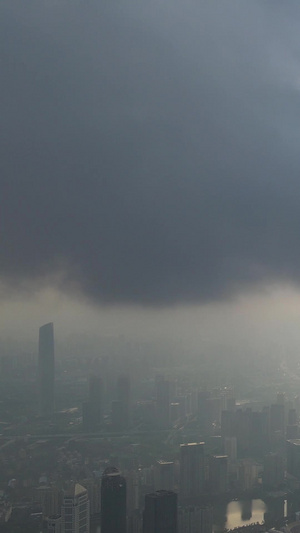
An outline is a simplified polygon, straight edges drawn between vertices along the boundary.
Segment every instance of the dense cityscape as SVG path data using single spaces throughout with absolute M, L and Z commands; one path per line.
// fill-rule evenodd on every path
M 247 387 L 245 379 L 237 398 L 232 383 L 215 385 L 221 376 L 205 374 L 206 384 L 198 380 L 196 371 L 189 373 L 178 366 L 163 372 L 157 363 L 164 364 L 161 356 L 135 354 L 135 348 L 124 340 L 118 342 L 119 352 L 83 358 L 68 358 L 58 361 L 55 355 L 54 327 L 52 322 L 39 328 L 38 358 L 35 354 L 1 358 L 1 379 L 3 394 L 1 400 L 0 470 L 1 474 L 1 516 L 0 531 L 70 533 L 92 532 L 111 533 L 208 533 L 242 529 L 254 533 L 276 529 L 295 532 L 300 525 L 300 436 L 299 429 L 300 397 L 295 394 L 300 379 L 286 361 L 272 360 L 273 370 L 271 381 L 252 391 L 253 399 L 240 396 L 243 388 L 245 393 L 250 393 L 252 385 Z M 273 397 L 271 405 L 266 403 L 266 396 Z

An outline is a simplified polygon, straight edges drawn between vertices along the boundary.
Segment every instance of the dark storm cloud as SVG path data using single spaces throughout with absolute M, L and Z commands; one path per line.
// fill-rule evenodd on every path
M 65 270 L 64 282 L 67 291 L 74 283 L 95 301 L 162 303 L 220 298 L 253 284 L 273 280 L 300 281 L 300 159 L 299 150 L 300 128 L 300 40 L 299 36 L 300 8 L 297 2 L 258 1 L 240 0 L 147 1 L 45 0 L 2 0 L 0 7 L 2 132 L 1 145 L 1 228 L 0 273 L 5 283 L 39 280 L 59 267 Z

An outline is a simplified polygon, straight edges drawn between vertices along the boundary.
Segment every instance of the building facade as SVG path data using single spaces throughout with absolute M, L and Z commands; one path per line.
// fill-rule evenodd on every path
M 61 533 L 90 533 L 90 508 L 87 489 L 78 483 L 76 483 L 70 487 L 64 496 L 61 511 L 62 522 Z
M 204 492 L 205 486 L 204 442 L 198 443 L 189 443 L 180 445 L 180 496 L 184 499 L 197 499 Z
M 176 492 L 160 490 L 145 496 L 145 507 L 143 517 L 143 533 L 177 533 L 177 496 Z
M 126 533 L 127 528 L 126 525 L 126 481 L 117 468 L 109 467 L 104 471 L 101 486 L 101 533 Z

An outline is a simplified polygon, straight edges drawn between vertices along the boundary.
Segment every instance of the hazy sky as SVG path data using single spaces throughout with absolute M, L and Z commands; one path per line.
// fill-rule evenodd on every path
M 235 336 L 237 323 L 247 336 L 252 326 L 271 338 L 270 323 L 283 328 L 285 340 L 294 330 L 297 340 L 300 269 L 300 35 L 300 5 L 298 0 L 165 0 L 0 0 L 1 97 L 0 270 L 3 292 L 0 314 L 3 332 L 17 323 L 36 328 L 36 322 L 60 319 L 71 328 L 101 323 L 104 330 L 136 332 L 137 327 L 148 334 L 199 336 L 199 322 L 208 334 Z

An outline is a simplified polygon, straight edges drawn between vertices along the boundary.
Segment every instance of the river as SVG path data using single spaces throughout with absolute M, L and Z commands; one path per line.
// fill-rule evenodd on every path
M 231 501 L 227 504 L 219 505 L 214 508 L 214 531 L 218 532 L 225 529 L 231 529 L 255 523 L 262 523 L 266 521 L 274 522 L 279 518 L 286 516 L 287 510 L 286 500 L 274 498 L 273 502 L 267 503 L 261 499 L 243 500 L 235 500 Z

